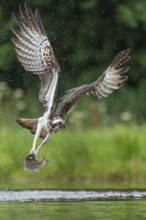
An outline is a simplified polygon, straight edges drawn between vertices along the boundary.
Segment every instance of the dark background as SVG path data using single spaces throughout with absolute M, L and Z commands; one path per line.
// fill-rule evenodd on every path
M 58 89 L 58 98 L 62 95 L 66 89 L 78 86 L 84 83 L 89 83 L 95 80 L 107 67 L 120 50 L 131 48 L 131 59 L 127 64 L 130 68 L 128 80 L 120 90 L 113 93 L 109 98 L 95 102 L 96 98 L 92 97 L 84 100 L 78 106 L 79 110 L 84 111 L 85 109 L 93 114 L 98 112 L 104 123 L 113 123 L 114 121 L 125 120 L 129 123 L 144 123 L 146 118 L 146 27 L 146 0 L 137 1 L 129 0 L 122 1 L 114 0 L 107 1 L 103 0 L 86 0 L 82 1 L 74 0 L 70 1 L 58 0 L 37 0 L 35 1 L 26 1 L 31 6 L 33 11 L 38 8 L 46 31 L 49 39 L 53 47 L 62 71 L 60 78 Z M 11 94 L 18 88 L 25 92 L 21 101 L 25 102 L 25 107 L 20 110 L 16 108 L 13 101 L 12 108 L 12 112 L 21 115 L 30 116 L 34 114 L 38 115 L 40 111 L 41 107 L 38 102 L 39 79 L 32 74 L 25 71 L 19 62 L 17 58 L 14 46 L 11 39 L 13 35 L 9 28 L 16 25 L 12 17 L 13 13 L 19 14 L 18 7 L 20 3 L 24 5 L 24 1 L 1 1 L 0 6 L 0 81 L 6 81 L 11 92 L 10 93 L 0 95 L 1 102 L 12 101 Z M 123 112 L 126 115 L 127 119 L 122 119 Z M 97 103 L 94 107 L 91 103 Z M 0 93 L 3 89 L 0 88 Z

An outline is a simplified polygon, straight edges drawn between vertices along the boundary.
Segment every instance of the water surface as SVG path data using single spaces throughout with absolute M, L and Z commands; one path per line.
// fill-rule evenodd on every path
M 24 203 L 14 202 L 4 202 L 0 203 L 0 213 L 1 219 L 11 220 L 13 219 L 18 220 L 22 219 L 23 220 L 27 219 L 36 220 L 48 220 L 46 219 L 55 220 L 88 220 L 92 219 L 92 220 L 96 219 L 105 220 L 105 219 L 112 220 L 141 220 L 146 219 L 146 200 L 140 200 L 130 201 L 125 200 L 121 201 L 99 201 L 77 202 L 28 202 Z
M 0 191 L 0 213 L 1 219 L 11 220 L 13 219 L 18 220 L 22 219 L 23 220 L 27 219 L 36 220 L 88 220 L 92 219 L 109 220 L 146 220 L 146 192 L 132 191 L 133 192 L 107 191 L 44 191 L 38 191 Z
M 82 191 L 76 191 L 48 190 L 27 190 L 25 191 L 0 191 L 0 202 L 7 201 L 21 202 L 34 201 L 87 201 L 106 200 L 113 199 L 117 200 L 124 199 L 135 199 L 146 198 L 146 191 Z

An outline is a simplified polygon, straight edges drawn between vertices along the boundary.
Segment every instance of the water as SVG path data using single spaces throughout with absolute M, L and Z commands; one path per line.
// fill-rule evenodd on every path
M 11 220 L 15 219 L 16 220 L 20 219 L 25 220 L 31 219 L 32 220 L 83 220 L 97 219 L 104 220 L 146 220 L 146 192 L 140 192 L 136 191 L 130 192 L 106 191 L 107 192 L 95 191 L 56 191 L 0 191 L 0 213 L 1 219 Z
M 37 202 L 46 201 L 89 201 L 106 200 L 113 199 L 111 200 L 132 199 L 136 199 L 145 198 L 146 200 L 146 191 L 82 191 L 71 191 L 51 190 L 27 190 L 25 191 L 0 191 L 0 202 L 8 201 L 9 202 L 26 202 L 33 201 Z

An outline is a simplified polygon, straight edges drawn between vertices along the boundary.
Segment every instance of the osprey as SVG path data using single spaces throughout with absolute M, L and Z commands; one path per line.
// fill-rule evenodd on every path
M 86 94 L 90 95 L 95 95 L 100 99 L 106 97 L 114 91 L 122 86 L 124 81 L 128 78 L 126 73 L 130 67 L 120 67 L 130 59 L 129 53 L 131 49 L 127 49 L 120 52 L 113 61 L 108 67 L 101 75 L 98 79 L 91 83 L 86 85 L 82 85 L 76 88 L 73 88 L 65 92 L 65 95 L 61 98 L 57 107 L 53 109 L 54 98 L 56 90 L 59 75 L 61 71 L 53 50 L 42 23 L 38 10 L 36 9 L 34 14 L 29 6 L 26 3 L 23 8 L 21 5 L 19 8 L 21 19 L 15 16 L 14 17 L 17 23 L 19 28 L 12 28 L 12 32 L 13 32 L 15 36 L 12 40 L 15 45 L 18 59 L 22 64 L 27 71 L 31 71 L 40 78 L 41 84 L 39 94 L 39 100 L 43 105 L 45 110 L 43 116 L 36 119 L 32 119 L 16 118 L 16 122 L 23 127 L 29 129 L 31 133 L 35 135 L 31 150 L 28 156 L 24 161 L 24 165 L 26 169 L 35 171 L 40 169 L 39 168 L 48 164 L 48 162 L 45 158 L 40 164 L 37 157 L 38 153 L 42 147 L 54 134 L 64 127 L 69 114 L 76 103 Z M 37 141 L 39 138 L 43 138 L 43 140 L 37 148 Z

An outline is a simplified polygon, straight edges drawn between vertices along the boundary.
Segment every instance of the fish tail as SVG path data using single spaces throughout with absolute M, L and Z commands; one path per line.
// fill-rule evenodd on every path
M 42 159 L 41 167 L 47 166 L 49 162 L 46 158 L 45 160 L 45 156 L 43 160 Z

